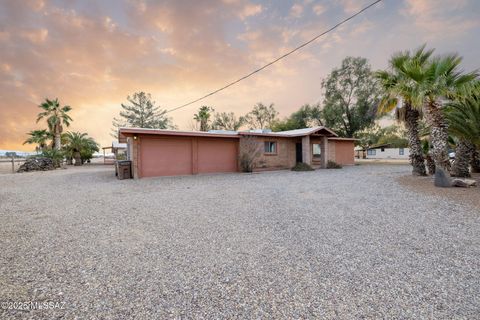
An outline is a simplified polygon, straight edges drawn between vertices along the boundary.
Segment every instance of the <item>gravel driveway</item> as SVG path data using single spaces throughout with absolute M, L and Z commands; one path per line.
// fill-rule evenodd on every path
M 320 170 L 313 172 L 270 172 L 258 174 L 234 174 L 176 177 L 120 181 L 113 178 L 112 167 L 94 166 L 49 172 L 0 175 L 0 300 L 48 302 L 57 303 L 54 309 L 26 311 L 0 310 L 0 319 L 49 318 L 78 319 L 144 319 L 183 318 L 206 319 L 242 318 L 332 318 L 341 319 L 364 318 L 400 318 L 471 319 L 480 318 L 480 213 L 472 207 L 427 195 L 417 194 L 399 185 L 394 178 L 409 173 L 410 167 L 402 165 L 364 165 L 335 170 Z

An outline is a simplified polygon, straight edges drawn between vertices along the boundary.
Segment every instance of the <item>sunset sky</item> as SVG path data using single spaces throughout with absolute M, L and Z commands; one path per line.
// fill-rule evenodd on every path
M 138 91 L 147 91 L 162 108 L 170 109 L 207 93 L 245 74 L 277 57 L 333 25 L 372 1 L 355 0 L 289 1 L 205 0 L 188 1 L 80 0 L 0 0 L 0 149 L 33 150 L 34 146 L 22 145 L 28 131 L 44 127 L 43 123 L 35 124 L 38 106 L 46 97 L 59 98 L 61 103 L 74 107 L 71 115 L 74 121 L 69 130 L 87 132 L 104 146 L 111 145 L 111 123 L 128 95 Z M 463 68 L 469 71 L 480 67 L 480 0 L 386 0 L 337 30 L 261 73 L 208 99 L 169 114 L 179 129 L 189 129 L 194 114 L 200 105 L 212 105 L 218 111 L 232 111 L 239 115 L 246 114 L 256 102 L 274 103 L 282 118 L 304 104 L 322 102 L 321 80 L 347 56 L 367 57 L 374 69 L 385 68 L 389 57 L 396 51 L 415 48 L 424 43 L 442 53 L 458 52 L 464 57 Z

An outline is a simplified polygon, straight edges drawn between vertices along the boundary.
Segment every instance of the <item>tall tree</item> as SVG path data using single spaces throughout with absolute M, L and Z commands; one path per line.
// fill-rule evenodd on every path
M 246 121 L 249 125 L 251 129 L 267 129 L 267 128 L 271 129 L 276 120 L 279 113 L 275 109 L 273 103 L 267 106 L 262 103 L 257 103 L 254 107 L 252 111 L 249 112 L 246 116 Z
M 143 128 L 166 129 L 171 129 L 175 128 L 170 117 L 166 117 L 166 111 L 157 106 L 155 101 L 153 101 L 149 93 L 141 92 L 136 92 L 131 96 L 127 96 L 127 99 L 130 104 L 121 104 L 120 118 L 114 118 L 112 123 L 114 127 L 113 134 L 116 138 L 120 127 L 134 127 Z
M 298 129 L 302 128 L 319 126 L 323 125 L 322 112 L 319 104 L 313 105 L 305 104 L 298 110 L 292 113 L 289 117 L 285 119 L 280 121 L 276 121 L 271 129 L 274 131 L 282 131 Z
M 245 122 L 245 118 L 241 116 L 237 119 L 237 118 L 233 112 L 228 113 L 224 112 L 220 112 L 222 113 L 216 113 L 215 116 L 212 126 L 215 129 L 227 130 L 236 131 L 240 129 Z
M 47 122 L 49 129 L 52 133 L 54 137 L 54 149 L 60 150 L 61 146 L 61 135 L 63 131 L 63 125 L 68 127 L 72 120 L 68 113 L 72 108 L 69 106 L 61 106 L 58 99 L 52 100 L 46 99 L 44 103 L 40 104 L 39 107 L 45 111 L 38 114 L 37 119 L 37 123 L 41 120 L 45 118 Z
M 436 168 L 441 167 L 448 172 L 450 166 L 448 155 L 448 124 L 442 110 L 443 106 L 442 101 L 455 96 L 462 91 L 476 79 L 477 75 L 475 72 L 471 73 L 463 73 L 459 68 L 462 58 L 455 54 L 432 59 L 431 63 L 426 67 L 415 70 L 411 74 L 412 79 L 418 82 L 424 97 L 423 102 L 423 106 L 427 122 L 430 127 L 430 135 L 432 147 L 432 156 L 435 162 Z
M 339 135 L 347 137 L 353 137 L 354 133 L 367 127 L 373 123 L 376 115 L 376 109 L 380 92 L 379 88 L 375 80 L 369 64 L 365 58 L 355 57 L 348 57 L 343 60 L 340 68 L 335 68 L 322 82 L 322 87 L 325 91 L 323 115 L 325 119 L 325 125 L 338 133 Z
M 419 134 L 419 121 L 422 114 L 420 110 L 414 107 L 412 101 L 418 101 L 419 96 L 417 83 L 411 80 L 408 74 L 412 73 L 412 69 L 423 68 L 428 62 L 434 50 L 425 50 L 425 45 L 411 53 L 408 51 L 395 54 L 389 62 L 390 71 L 379 71 L 375 74 L 383 89 L 384 93 L 380 103 L 378 112 L 381 115 L 395 111 L 396 120 L 405 123 L 407 130 L 410 152 L 410 161 L 413 168 L 411 174 L 423 176 L 426 175 L 425 161 Z
M 205 106 L 201 106 L 196 114 L 194 114 L 194 120 L 198 122 L 200 125 L 200 131 L 208 131 L 210 128 L 210 119 L 214 110 L 214 108 L 213 107 Z

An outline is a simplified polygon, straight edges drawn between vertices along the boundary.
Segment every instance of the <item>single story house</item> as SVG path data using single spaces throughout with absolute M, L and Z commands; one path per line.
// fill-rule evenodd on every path
M 219 130 L 209 132 L 165 130 L 138 128 L 119 128 L 119 141 L 127 144 L 127 158 L 132 161 L 133 178 L 181 175 L 218 172 L 239 172 L 239 156 L 245 147 L 242 142 L 256 140 L 261 151 L 256 160 L 256 170 L 268 170 L 292 168 L 298 162 L 304 162 L 315 167 L 326 168 L 328 160 L 334 161 L 342 165 L 354 165 L 354 143 L 355 139 L 338 137 L 336 133 L 324 126 L 279 132 L 268 132 L 264 130 L 237 131 L 223 131 Z
M 357 158 L 370 159 L 409 159 L 409 148 L 395 148 L 388 144 L 384 144 L 380 145 L 376 145 L 365 149 L 359 148 L 355 148 L 355 155 Z

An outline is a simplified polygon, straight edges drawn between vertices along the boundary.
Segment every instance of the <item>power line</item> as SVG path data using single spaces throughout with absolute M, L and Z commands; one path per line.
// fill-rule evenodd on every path
M 166 111 L 166 113 L 172 112 L 190 105 L 206 98 L 213 95 L 234 85 L 246 79 L 259 72 L 290 55 L 308 45 L 323 36 L 334 30 L 362 13 L 383 0 L 377 0 L 360 10 L 354 14 L 343 20 L 332 27 L 297 47 L 261 67 L 238 79 L 224 86 L 201 97 L 189 102 Z

